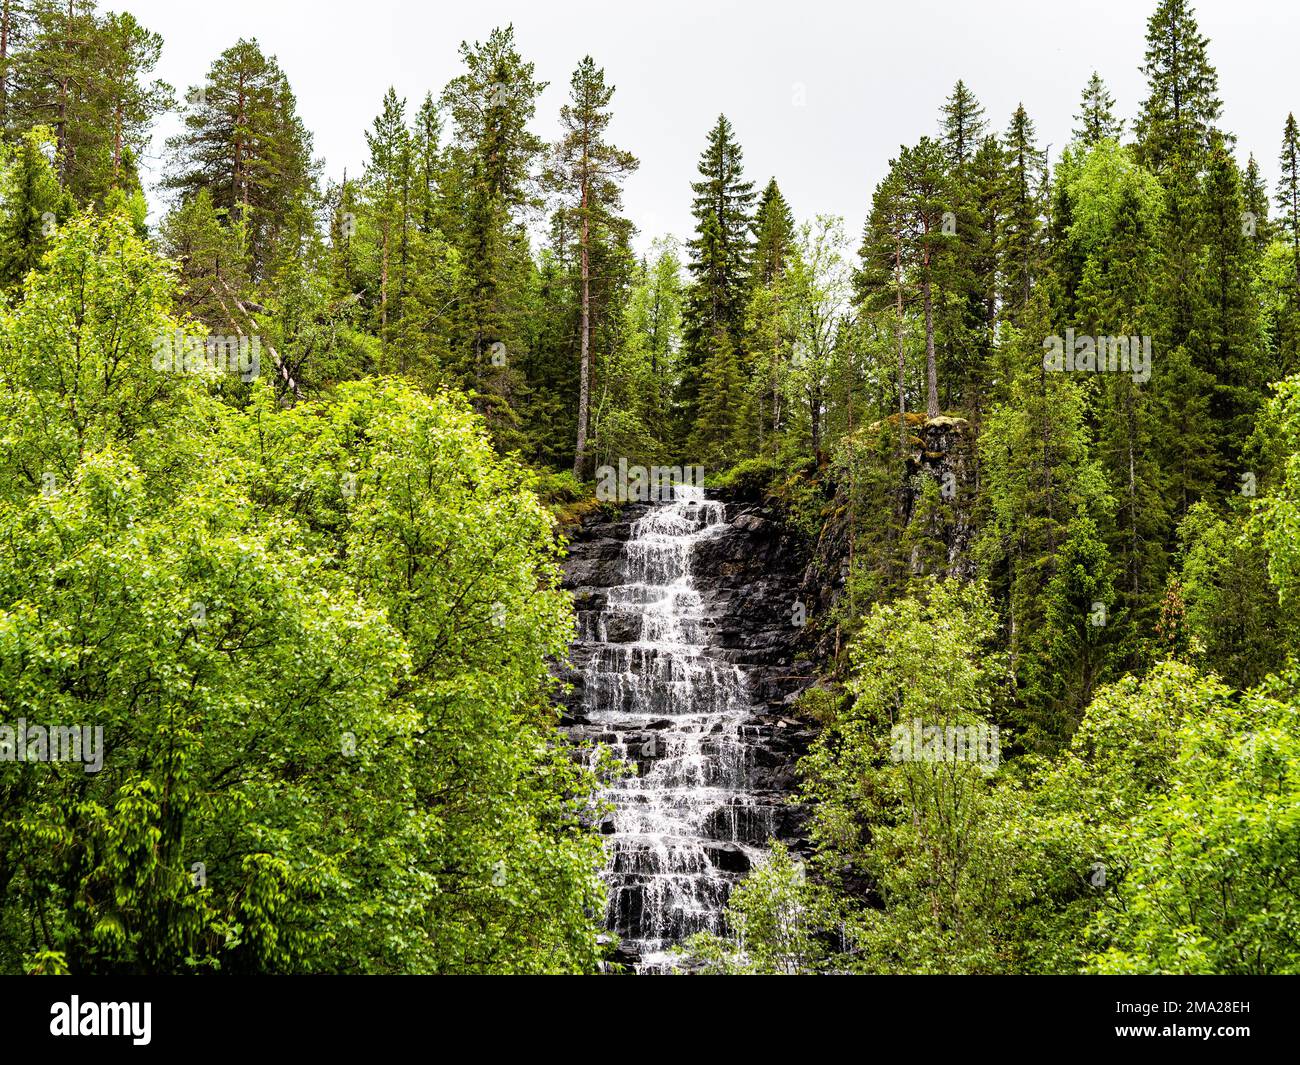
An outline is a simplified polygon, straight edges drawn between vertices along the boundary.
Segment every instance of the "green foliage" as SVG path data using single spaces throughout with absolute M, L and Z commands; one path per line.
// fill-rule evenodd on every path
M 127 218 L 80 218 L 64 227 L 0 334 L 5 461 L 0 468 L 0 719 L 102 728 L 102 770 L 88 774 L 77 764 L 0 761 L 5 816 L 0 824 L 0 966 L 78 972 L 534 972 L 589 971 L 595 966 L 600 840 L 582 827 L 596 783 L 554 738 L 549 662 L 571 639 L 570 603 L 558 589 L 554 524 L 519 465 L 497 457 L 465 401 L 382 379 L 343 385 L 331 402 L 278 410 L 264 385 L 241 412 L 216 401 L 205 378 L 153 369 L 154 338 L 172 334 L 172 272 L 143 245 Z
M 1297 778 L 1300 703 L 1294 676 L 1289 675 L 1230 701 L 1212 683 L 1202 682 L 1194 689 L 1194 701 L 1178 724 L 1168 786 L 1117 832 L 1117 842 L 1125 856 L 1124 874 L 1108 906 L 1098 912 L 1091 930 L 1103 947 L 1089 958 L 1089 970 L 1104 973 L 1244 974 L 1293 974 L 1300 971 L 1300 906 L 1297 902 L 1298 870 L 1294 858 L 1300 839 L 1300 782 Z
M 1007 863 L 1000 856 L 1013 845 L 993 822 L 989 798 L 990 774 L 997 766 L 998 743 L 980 747 L 985 760 L 969 760 L 957 753 L 928 757 L 910 741 L 924 727 L 945 734 L 996 737 L 989 729 L 995 693 L 1006 684 L 1005 665 L 986 651 L 997 629 L 991 601 L 983 586 L 953 580 L 923 583 L 916 596 L 873 606 L 850 648 L 852 701 L 827 723 L 801 767 L 804 797 L 815 803 L 812 836 L 818 848 L 819 867 L 828 878 L 866 877 L 877 905 L 859 905 L 843 916 L 851 968 L 868 972 L 988 971 L 996 965 L 991 937 L 1000 911 L 1010 906 Z
M 37 128 L 25 134 L 11 155 L 6 146 L 0 146 L 0 204 L 0 283 L 6 290 L 19 286 L 28 273 L 37 266 L 60 220 L 68 215 L 67 199 L 60 189 L 56 172 L 50 158 L 53 152 L 53 138 L 49 129 Z
M 689 938 L 677 954 L 700 964 L 702 973 L 736 975 L 800 975 L 822 971 L 828 955 L 826 942 L 834 926 L 834 911 L 827 890 L 808 879 L 803 867 L 779 840 L 769 840 L 767 855 L 731 893 L 726 912 L 728 934 L 723 937 L 701 932 Z

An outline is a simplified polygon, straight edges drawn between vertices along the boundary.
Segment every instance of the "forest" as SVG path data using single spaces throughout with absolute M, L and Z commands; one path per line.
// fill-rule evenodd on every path
M 740 132 L 718 114 L 681 189 L 691 197 L 694 231 L 643 242 L 622 201 L 637 145 L 611 143 L 617 74 L 575 48 L 572 71 L 538 71 L 507 24 L 459 46 L 458 75 L 420 98 L 376 97 L 363 171 L 328 178 L 285 71 L 254 37 L 213 42 L 211 66 L 193 86 L 159 80 L 160 34 L 91 0 L 0 0 L 0 974 L 593 974 L 610 971 L 600 812 L 615 765 L 597 752 L 579 760 L 557 731 L 558 672 L 577 630 L 562 565 L 573 529 L 621 510 L 599 486 L 612 468 L 704 468 L 708 490 L 763 502 L 836 589 L 800 618 L 800 665 L 814 677 L 790 712 L 815 733 L 789 800 L 809 811 L 804 847 L 777 840 L 730 895 L 720 930 L 696 932 L 675 948 L 686 971 L 733 974 L 1300 974 L 1300 127 L 1280 103 L 1276 145 L 1241 145 L 1224 124 L 1213 49 L 1187 0 L 1149 0 L 1141 106 L 1122 115 L 1100 69 L 1079 91 L 1071 142 L 1048 152 L 1026 101 L 1010 115 L 989 115 L 961 73 L 870 194 L 863 230 L 787 201 L 778 176 L 746 172 Z M 536 133 L 544 78 L 567 79 L 554 142 Z M 140 163 L 166 115 L 179 116 L 156 191 Z

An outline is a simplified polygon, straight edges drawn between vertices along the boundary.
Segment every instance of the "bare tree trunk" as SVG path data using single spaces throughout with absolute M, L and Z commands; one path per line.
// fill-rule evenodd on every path
M 588 411 L 590 391 L 590 347 L 591 325 L 590 299 L 589 216 L 589 187 L 587 158 L 584 150 L 581 200 L 582 216 L 580 239 L 581 281 L 581 324 L 579 401 L 577 435 L 573 473 L 580 481 L 585 474 L 588 426 Z
M 904 455 L 908 448 L 908 437 L 906 425 L 905 371 L 905 351 L 903 331 L 904 321 L 904 304 L 902 274 L 902 255 L 901 234 L 895 232 L 896 330 L 898 365 L 898 395 L 900 450 Z
M 59 158 L 59 173 L 61 186 L 66 187 L 68 182 L 68 174 L 70 163 L 68 145 L 68 99 L 69 77 L 67 63 L 72 50 L 72 40 L 73 0 L 69 0 L 65 30 L 65 52 L 64 61 L 65 65 L 60 78 L 58 119 L 57 123 L 56 136 Z

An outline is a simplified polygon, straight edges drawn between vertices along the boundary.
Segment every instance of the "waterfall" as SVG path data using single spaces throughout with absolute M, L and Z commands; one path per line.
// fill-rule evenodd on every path
M 774 826 L 774 808 L 746 790 L 755 731 L 747 674 L 712 643 L 707 596 L 697 587 L 691 571 L 697 547 L 706 539 L 729 534 L 724 504 L 706 499 L 703 488 L 675 485 L 671 502 L 661 503 L 634 522 L 619 565 L 624 583 L 610 587 L 601 608 L 579 613 L 579 643 L 583 645 L 583 713 L 599 741 L 636 768 L 636 773 L 612 782 L 608 794 L 615 811 L 606 826 L 608 907 L 607 924 L 642 973 L 671 969 L 667 950 L 690 934 L 704 930 L 720 932 L 728 892 L 759 855 Z

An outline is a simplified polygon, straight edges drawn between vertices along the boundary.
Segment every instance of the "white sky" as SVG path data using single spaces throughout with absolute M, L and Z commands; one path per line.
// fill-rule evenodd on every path
M 242 36 L 256 38 L 285 68 L 328 175 L 359 174 L 365 155 L 364 135 L 391 83 L 413 111 L 428 89 L 436 94 L 458 70 L 458 43 L 485 39 L 494 26 L 513 22 L 520 51 L 551 84 L 540 100 L 535 129 L 551 140 L 574 65 L 589 52 L 616 86 L 611 140 L 638 155 L 642 167 L 627 181 L 625 207 L 641 231 L 640 246 L 661 233 L 690 235 L 690 186 L 707 131 L 720 111 L 729 115 L 744 151 L 747 175 L 760 187 L 774 174 L 799 219 L 822 213 L 842 214 L 856 236 L 875 185 L 900 145 L 935 131 L 939 106 L 959 76 L 975 91 L 999 132 L 1022 99 L 1054 157 L 1067 141 L 1079 95 L 1093 68 L 1107 81 L 1121 115 L 1130 120 L 1145 92 L 1141 75 L 1145 24 L 1156 0 L 872 0 L 854 4 L 821 0 L 656 0 L 631 4 L 605 0 L 484 0 L 454 4 L 371 0 L 230 0 L 200 5 L 167 0 L 103 0 L 106 8 L 128 10 L 166 39 L 158 74 L 181 89 L 202 81 L 214 56 Z M 1225 127 L 1237 133 L 1240 160 L 1253 151 L 1273 188 L 1282 124 L 1289 109 L 1300 112 L 1295 52 L 1300 36 L 1300 5 L 1293 0 L 1200 0 L 1195 9 L 1220 75 Z M 160 161 L 162 136 L 176 127 L 170 117 L 160 125 L 154 154 Z

